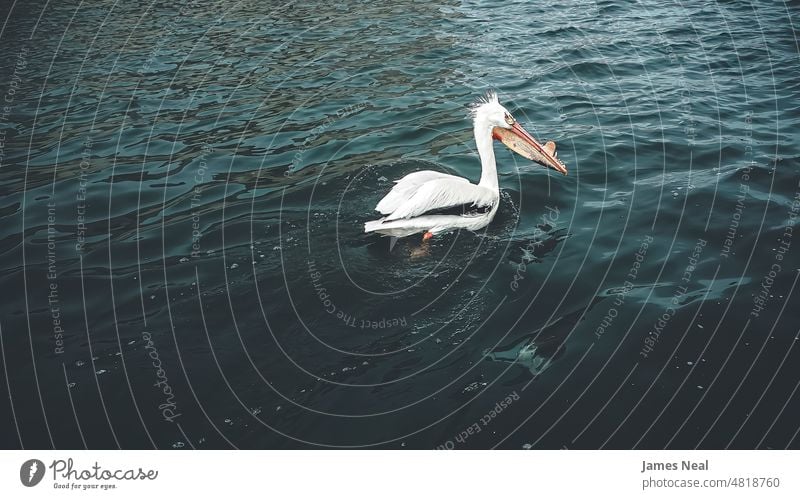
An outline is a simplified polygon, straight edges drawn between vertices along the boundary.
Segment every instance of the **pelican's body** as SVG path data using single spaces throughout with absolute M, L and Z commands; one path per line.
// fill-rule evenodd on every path
M 500 196 L 496 163 L 492 140 L 496 138 L 520 154 L 566 174 L 566 167 L 555 157 L 555 145 L 551 141 L 543 147 L 521 127 L 498 101 L 496 94 L 491 93 L 473 107 L 473 131 L 482 167 L 481 179 L 476 185 L 461 177 L 428 170 L 414 172 L 400 179 L 387 195 L 375 207 L 385 217 L 365 223 L 365 232 L 374 232 L 390 236 L 401 237 L 423 232 L 425 240 L 439 233 L 459 229 L 478 230 L 489 224 L 497 212 Z
M 398 181 L 392 190 L 376 205 L 376 210 L 387 216 L 365 224 L 365 232 L 374 232 L 397 237 L 402 237 L 421 232 L 433 234 L 458 229 L 478 230 L 487 225 L 495 216 L 499 203 L 499 189 L 496 183 L 493 187 L 472 184 L 467 179 L 434 171 L 425 170 L 410 174 Z

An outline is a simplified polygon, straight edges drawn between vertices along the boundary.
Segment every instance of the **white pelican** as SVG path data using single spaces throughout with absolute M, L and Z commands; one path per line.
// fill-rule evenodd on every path
M 403 237 L 424 231 L 423 242 L 437 234 L 457 229 L 479 230 L 490 223 L 496 214 L 499 204 L 499 187 L 492 138 L 496 139 L 520 155 L 566 175 L 566 166 L 556 157 L 555 143 L 549 141 L 543 146 L 521 127 L 508 111 L 500 104 L 496 93 L 491 92 L 472 105 L 472 112 L 474 135 L 482 167 L 481 179 L 477 185 L 464 178 L 429 170 L 414 172 L 403 177 L 377 205 L 375 209 L 385 217 L 365 223 L 365 233 L 373 232 L 394 237 Z

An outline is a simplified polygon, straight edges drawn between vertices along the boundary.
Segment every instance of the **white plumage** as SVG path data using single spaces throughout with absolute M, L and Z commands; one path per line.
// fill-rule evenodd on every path
M 429 170 L 414 172 L 400 179 L 387 195 L 377 205 L 375 209 L 385 217 L 365 223 L 365 232 L 373 232 L 396 237 L 402 237 L 424 231 L 426 239 L 438 233 L 458 229 L 478 230 L 486 226 L 495 216 L 499 203 L 499 188 L 492 140 L 494 135 L 515 151 L 530 158 L 535 154 L 537 162 L 547 156 L 554 158 L 554 151 L 546 150 L 519 126 L 511 115 L 499 102 L 496 93 L 490 93 L 472 106 L 473 130 L 482 168 L 481 180 L 478 184 L 470 183 L 467 179 Z M 462 207 L 460 214 L 441 212 Z M 494 131 L 503 132 L 502 136 Z
M 430 181 L 438 179 L 450 178 L 465 182 L 469 182 L 466 179 L 438 172 L 427 170 L 412 173 L 395 182 L 395 186 L 391 190 L 377 205 L 375 210 L 385 215 L 389 215 L 400 207 L 404 201 L 413 196 L 421 186 Z

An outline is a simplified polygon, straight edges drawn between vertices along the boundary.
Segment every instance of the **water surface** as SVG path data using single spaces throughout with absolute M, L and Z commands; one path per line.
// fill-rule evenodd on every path
M 3 447 L 37 448 L 302 448 L 308 447 L 463 448 L 781 448 L 798 446 L 798 248 L 793 229 L 800 207 L 797 9 L 779 2 L 657 2 L 579 1 L 541 6 L 511 1 L 291 3 L 246 1 L 16 3 L 2 28 L 0 214 L 1 311 Z M 446 234 L 423 246 L 417 236 L 404 239 L 389 253 L 387 240 L 361 231 L 393 180 L 418 169 L 436 169 L 478 180 L 480 168 L 467 115 L 469 103 L 488 89 L 497 89 L 503 103 L 535 137 L 555 141 L 571 174 L 565 178 L 496 146 L 502 195 L 498 216 L 484 231 Z

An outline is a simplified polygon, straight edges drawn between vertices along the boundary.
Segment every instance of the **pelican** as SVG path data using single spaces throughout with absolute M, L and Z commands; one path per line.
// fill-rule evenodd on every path
M 373 232 L 398 238 L 422 232 L 424 242 L 437 234 L 458 229 L 478 230 L 489 224 L 493 220 L 499 205 L 499 186 L 492 138 L 499 140 L 510 149 L 524 157 L 566 175 L 566 166 L 557 156 L 554 142 L 548 142 L 542 145 L 527 132 L 499 102 L 497 93 L 491 92 L 472 105 L 471 113 L 474 135 L 482 167 L 481 179 L 476 185 L 465 178 L 429 170 L 417 171 L 397 180 L 390 191 L 377 205 L 375 210 L 384 215 L 381 219 L 365 222 L 365 233 Z

